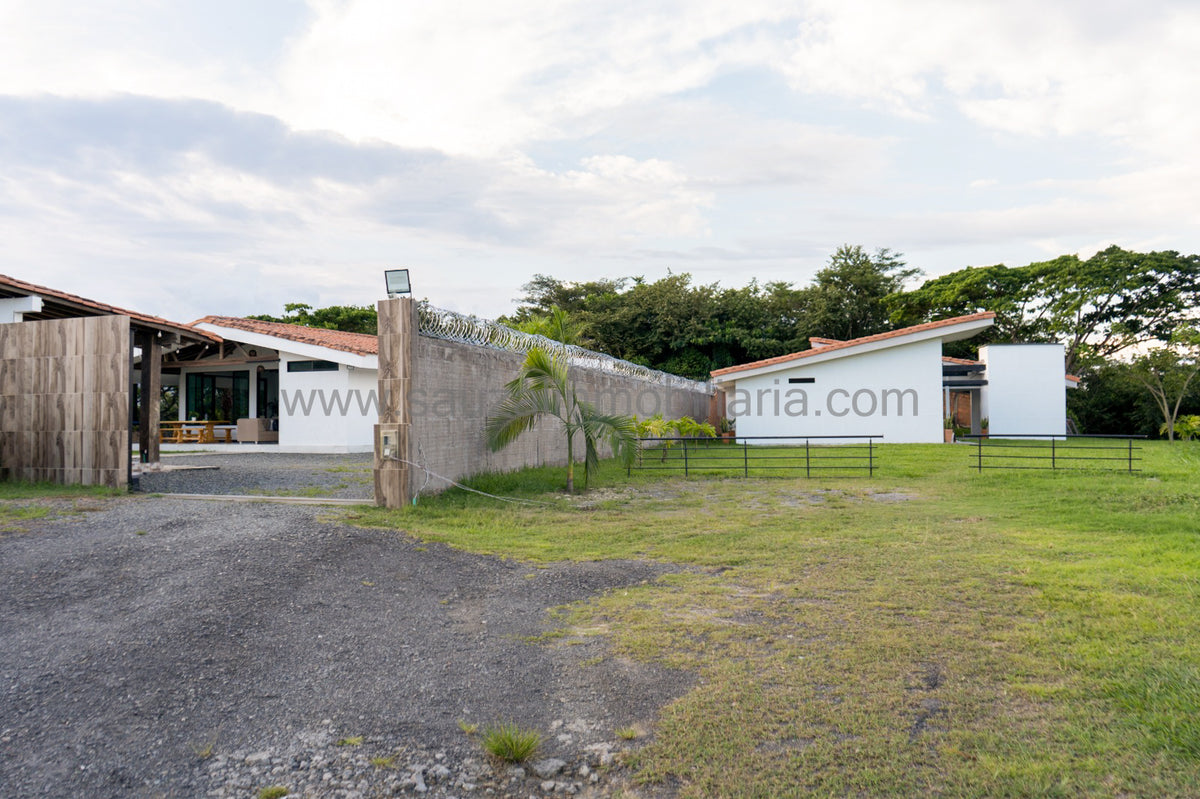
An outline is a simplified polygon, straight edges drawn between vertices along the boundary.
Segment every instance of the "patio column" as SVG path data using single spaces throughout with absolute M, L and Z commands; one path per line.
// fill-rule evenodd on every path
M 153 469 L 158 467 L 160 460 L 160 448 L 159 405 L 161 397 L 161 375 L 162 345 L 156 330 L 141 330 L 138 335 L 138 344 L 141 351 L 140 386 L 140 400 L 141 416 L 139 426 L 139 456 L 142 463 Z

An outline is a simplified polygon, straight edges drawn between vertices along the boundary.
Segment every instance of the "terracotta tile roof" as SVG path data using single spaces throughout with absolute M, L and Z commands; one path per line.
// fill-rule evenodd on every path
M 942 363 L 969 366 L 981 366 L 983 365 L 981 361 L 942 356 Z
M 215 316 L 207 316 L 193 322 L 192 325 L 209 324 L 219 327 L 239 330 L 360 355 L 378 355 L 378 338 L 374 335 L 356 333 L 290 324 L 235 317 Z
M 69 310 L 91 311 L 98 315 L 117 315 L 128 316 L 137 325 L 175 333 L 180 333 L 195 340 L 221 341 L 220 337 L 210 332 L 197 329 L 185 324 L 174 322 L 160 317 L 139 313 L 50 288 L 30 283 L 0 273 L 0 297 L 6 289 L 23 296 L 39 296 L 46 300 L 68 306 Z
M 843 343 L 843 340 L 821 337 L 809 337 L 810 346 L 815 349 L 816 348 L 828 346 Z
M 994 312 L 981 312 L 974 314 L 935 321 L 864 337 L 835 343 L 803 351 L 712 371 L 711 376 L 715 377 L 804 359 L 815 355 L 904 336 L 953 326 L 958 324 L 995 318 Z
M 1067 374 L 1065 376 L 1066 380 L 1076 383 L 1081 382 L 1081 377 L 1074 375 Z

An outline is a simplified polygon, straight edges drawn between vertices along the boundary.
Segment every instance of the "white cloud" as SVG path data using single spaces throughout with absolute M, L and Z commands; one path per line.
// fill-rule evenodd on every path
M 804 280 L 837 243 L 895 247 L 932 272 L 974 263 L 1021 262 L 1108 243 L 1200 250 L 1200 159 L 1193 144 L 1200 133 L 1200 8 L 1177 2 L 884 0 L 706 0 L 620 3 L 375 0 L 216 0 L 203 4 L 148 0 L 0 4 L 0 237 L 6 262 L 51 275 L 94 269 L 139 277 L 97 286 L 145 293 L 156 273 L 203 274 L 252 286 L 244 291 L 189 295 L 198 312 L 270 310 L 293 298 L 329 303 L 371 300 L 379 269 L 408 258 L 436 300 L 495 314 L 535 270 L 570 277 L 682 266 L 735 283 L 753 277 Z M 168 294 L 137 296 L 163 313 Z

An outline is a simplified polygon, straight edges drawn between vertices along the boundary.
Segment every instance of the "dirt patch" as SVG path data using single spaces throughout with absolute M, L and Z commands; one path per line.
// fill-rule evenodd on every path
M 76 517 L 28 522 L 34 534 L 0 538 L 0 754 L 0 786 L 11 796 L 248 796 L 269 785 L 291 786 L 305 796 L 416 794 L 446 796 L 490 788 L 493 795 L 529 796 L 548 784 L 603 796 L 622 775 L 613 755 L 626 745 L 614 730 L 652 722 L 659 708 L 689 688 L 691 676 L 605 656 L 602 638 L 581 647 L 528 643 L 553 628 L 548 609 L 614 588 L 657 579 L 669 567 L 638 561 L 552 564 L 544 569 L 414 541 L 390 531 L 355 528 L 320 520 L 326 509 L 297 506 L 210 503 L 145 497 L 106 501 L 103 508 Z M 477 739 L 461 726 L 511 720 L 544 733 L 542 758 L 546 778 L 531 765 L 518 774 L 484 759 Z

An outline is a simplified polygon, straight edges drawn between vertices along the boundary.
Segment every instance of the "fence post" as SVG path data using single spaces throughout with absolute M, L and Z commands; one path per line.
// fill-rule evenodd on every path
M 982 437 L 976 440 L 977 448 L 977 472 L 981 474 L 982 472 L 982 455 L 984 442 Z
M 1133 470 L 1133 439 L 1131 438 L 1127 440 L 1128 442 L 1128 470 L 1131 474 Z
M 810 440 L 806 438 L 805 443 L 805 451 L 806 473 L 806 478 L 811 478 L 810 453 Z
M 868 438 L 868 467 L 869 477 L 873 476 L 873 439 Z
M 1053 436 L 1051 440 L 1052 444 L 1052 470 L 1056 469 L 1056 440 Z
M 744 471 L 744 476 L 748 478 L 748 441 L 745 439 L 743 439 L 743 449 Z
M 685 472 L 685 476 L 688 476 L 689 472 L 687 438 L 683 438 L 682 441 L 683 445 L 683 449 Z

